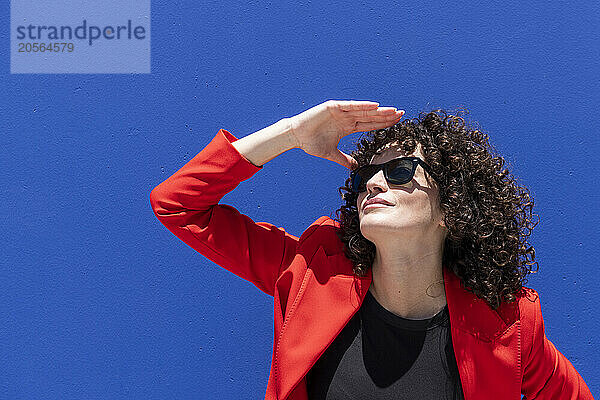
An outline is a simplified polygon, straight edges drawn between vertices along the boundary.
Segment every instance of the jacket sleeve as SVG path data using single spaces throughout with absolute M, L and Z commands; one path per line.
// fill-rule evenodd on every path
M 253 164 L 240 154 L 232 144 L 238 138 L 221 128 L 208 145 L 180 169 L 152 190 L 150 194 L 151 207 L 159 221 L 185 243 L 212 261 L 238 276 L 251 282 L 265 293 L 273 296 L 275 284 L 281 270 L 286 268 L 294 258 L 299 240 L 296 236 L 287 233 L 284 229 L 265 222 L 255 222 L 231 206 L 218 204 L 222 197 L 239 185 L 241 181 L 248 179 L 262 168 Z
M 523 333 L 530 335 L 524 338 L 523 363 L 524 369 L 523 373 L 522 390 L 526 400 L 536 399 L 541 400 L 562 399 L 577 400 L 593 400 L 590 390 L 583 379 L 570 362 L 554 345 L 546 336 L 539 295 L 535 290 L 527 288 L 531 294 L 530 298 L 524 300 L 527 308 L 522 319 Z

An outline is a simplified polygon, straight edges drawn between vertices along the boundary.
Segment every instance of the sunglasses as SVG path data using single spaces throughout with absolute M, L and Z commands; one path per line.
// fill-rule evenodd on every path
M 388 183 L 398 185 L 404 184 L 410 182 L 414 176 L 417 166 L 420 165 L 431 175 L 432 171 L 430 166 L 417 157 L 400 157 L 389 161 L 383 164 L 369 164 L 358 168 L 350 173 L 352 191 L 358 193 L 366 190 L 366 182 L 378 172 L 383 169 L 385 177 Z

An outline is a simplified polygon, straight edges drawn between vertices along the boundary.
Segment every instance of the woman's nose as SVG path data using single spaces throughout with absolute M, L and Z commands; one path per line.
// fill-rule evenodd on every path
M 380 170 L 375 174 L 367 181 L 366 186 L 368 192 L 372 192 L 375 187 L 378 187 L 383 190 L 387 190 L 387 183 L 383 170 Z

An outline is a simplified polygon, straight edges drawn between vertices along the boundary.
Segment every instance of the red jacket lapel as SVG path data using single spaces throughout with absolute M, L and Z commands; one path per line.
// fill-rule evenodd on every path
M 466 290 L 461 284 L 459 278 L 448 269 L 444 268 L 445 287 L 451 326 L 451 335 L 465 399 L 521 399 L 521 350 L 519 313 L 517 303 L 505 303 L 495 312 L 485 302 Z
M 364 278 L 354 277 L 351 272 L 352 268 L 350 260 L 342 253 L 327 255 L 321 245 L 310 262 L 294 306 L 290 311 L 280 335 L 279 350 L 275 355 L 274 363 L 275 375 L 278 381 L 276 387 L 277 399 L 285 399 L 317 360 L 320 355 L 335 338 L 354 314 L 360 307 L 371 282 L 371 272 Z M 345 266 L 346 274 L 330 274 L 341 267 Z

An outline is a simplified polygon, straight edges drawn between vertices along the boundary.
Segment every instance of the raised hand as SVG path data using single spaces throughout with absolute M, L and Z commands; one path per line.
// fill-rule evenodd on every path
M 394 107 L 379 107 L 379 103 L 370 101 L 357 101 L 329 100 L 290 118 L 291 119 L 292 135 L 296 142 L 296 147 L 300 148 L 308 154 L 330 160 L 348 168 L 353 169 L 357 166 L 357 162 L 349 155 L 339 150 L 338 146 L 341 139 L 352 133 L 381 129 L 396 124 L 404 114 L 404 110 L 398 110 Z

